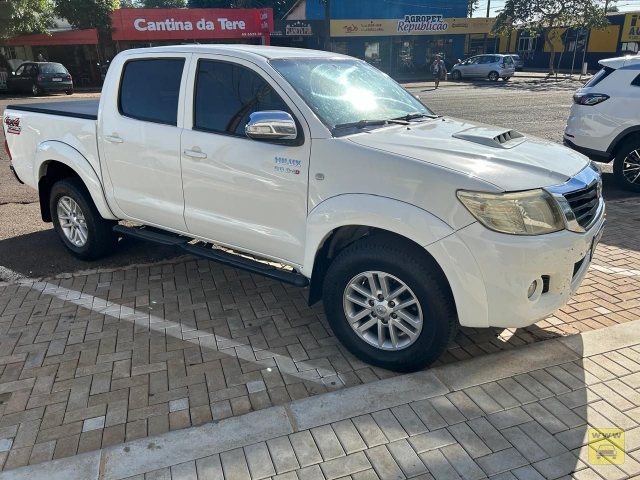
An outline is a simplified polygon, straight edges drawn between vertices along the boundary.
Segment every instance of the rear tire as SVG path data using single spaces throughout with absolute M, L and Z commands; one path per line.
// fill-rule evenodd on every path
M 455 304 L 445 278 L 424 250 L 408 242 L 403 242 L 385 235 L 374 235 L 357 241 L 339 254 L 332 262 L 324 280 L 323 297 L 327 319 L 333 331 L 348 350 L 360 359 L 372 365 L 399 372 L 410 372 L 422 369 L 437 360 L 446 349 L 458 330 Z M 373 278 L 378 296 L 374 306 L 371 284 L 369 277 Z M 402 286 L 406 287 L 405 291 L 394 296 Z M 386 283 L 387 296 L 382 286 L 382 282 Z M 349 317 L 359 317 L 356 321 L 349 321 Z M 404 308 L 398 308 L 403 304 L 411 304 Z M 412 336 L 404 332 L 411 330 Z M 380 338 L 384 339 L 380 348 Z
M 505 82 L 509 81 L 511 77 L 503 77 L 503 81 Z
M 94 260 L 105 256 L 112 252 L 117 244 L 118 237 L 112 228 L 117 222 L 103 219 L 94 204 L 86 187 L 79 177 L 63 179 L 54 184 L 50 193 L 50 210 L 55 230 L 64 245 L 68 249 L 77 257 L 83 260 Z
M 500 77 L 499 76 L 498 72 L 494 71 L 493 71 L 489 73 L 488 78 L 491 82 L 497 82 Z
M 42 94 L 42 90 L 41 89 L 38 85 L 34 84 L 33 84 L 31 88 L 31 94 L 34 96 L 39 96 Z
M 66 95 L 71 95 L 75 92 L 74 91 L 72 87 L 71 89 L 69 89 L 65 91 Z
M 614 160 L 613 171 L 617 182 L 619 186 L 629 191 L 640 192 L 640 136 L 635 136 L 625 141 L 618 150 Z

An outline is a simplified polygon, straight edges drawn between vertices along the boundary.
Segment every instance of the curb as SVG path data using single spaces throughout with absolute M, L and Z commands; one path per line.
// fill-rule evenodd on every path
M 631 322 L 500 352 L 408 375 L 401 376 L 294 401 L 286 404 L 211 423 L 133 441 L 71 457 L 0 472 L 0 480 L 31 480 L 35 477 L 47 477 L 51 480 L 78 478 L 89 480 L 120 479 L 190 461 L 315 427 L 436 396 L 528 372 L 635 345 L 640 343 L 640 319 Z

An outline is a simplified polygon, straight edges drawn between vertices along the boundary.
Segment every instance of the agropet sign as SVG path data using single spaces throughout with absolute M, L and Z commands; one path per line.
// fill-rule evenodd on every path
M 272 9 L 123 9 L 112 12 L 112 23 L 114 31 L 111 37 L 115 40 L 148 41 L 157 40 L 179 40 L 257 37 L 271 31 L 273 27 L 273 16 Z

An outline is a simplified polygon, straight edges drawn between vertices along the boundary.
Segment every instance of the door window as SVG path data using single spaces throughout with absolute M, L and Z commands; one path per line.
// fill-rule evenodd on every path
M 15 72 L 16 77 L 17 76 L 21 76 L 24 72 L 25 65 L 21 65 Z
M 122 115 L 140 120 L 177 126 L 177 116 L 180 87 L 184 64 L 184 59 L 171 58 L 167 59 L 135 60 L 126 63 L 122 76 L 119 98 L 119 110 Z
M 481 57 L 477 56 L 470 58 L 464 62 L 462 62 L 466 65 L 473 65 L 478 64 Z
M 198 65 L 194 109 L 194 129 L 245 136 L 245 127 L 249 120 L 249 116 L 255 112 L 269 110 L 289 111 L 287 105 L 264 79 L 252 71 L 241 66 L 219 61 L 200 60 Z
M 22 76 L 31 76 L 34 72 L 35 68 L 34 68 L 35 66 L 31 64 L 27 64 L 29 65 L 26 65 L 22 74 Z

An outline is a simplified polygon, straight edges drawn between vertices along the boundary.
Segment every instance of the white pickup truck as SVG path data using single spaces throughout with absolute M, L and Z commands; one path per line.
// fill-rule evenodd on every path
M 236 45 L 188 45 L 124 51 L 112 61 L 99 102 L 80 101 L 8 106 L 3 123 L 12 167 L 18 179 L 39 191 L 43 221 L 52 222 L 63 243 L 74 254 L 89 261 L 110 253 L 123 235 L 170 245 L 196 255 L 308 289 L 309 304 L 323 299 L 330 327 L 351 352 L 371 364 L 398 371 L 412 371 L 430 364 L 445 350 L 459 325 L 470 327 L 525 327 L 564 305 L 585 277 L 605 221 L 599 170 L 583 156 L 564 147 L 509 130 L 438 116 L 387 76 L 363 61 L 331 53 L 294 49 Z M 117 224 L 121 219 L 142 225 L 135 228 Z

